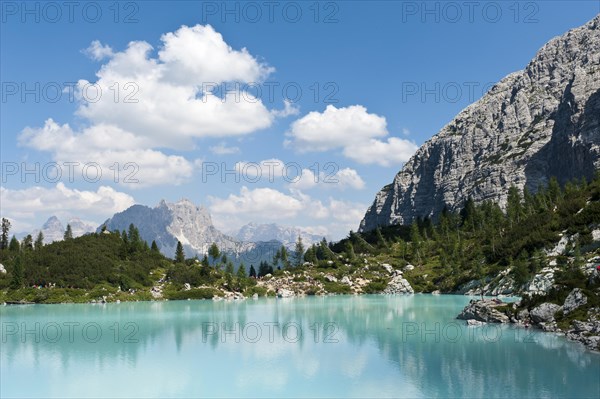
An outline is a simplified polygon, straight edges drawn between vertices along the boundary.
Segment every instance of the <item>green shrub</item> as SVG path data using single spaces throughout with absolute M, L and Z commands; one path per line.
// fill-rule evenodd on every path
M 167 291 L 164 295 L 166 299 L 173 300 L 199 299 L 212 299 L 215 295 L 220 296 L 222 295 L 220 291 L 216 289 L 212 288 L 198 288 L 185 291 Z

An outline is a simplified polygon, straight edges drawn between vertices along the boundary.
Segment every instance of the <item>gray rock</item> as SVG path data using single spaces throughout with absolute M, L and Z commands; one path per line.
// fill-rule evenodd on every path
M 554 275 L 558 268 L 547 267 L 541 270 L 533 277 L 529 283 L 526 288 L 526 292 L 531 295 L 542 295 L 547 293 L 551 289 L 555 282 Z
M 184 290 L 187 291 L 191 290 L 191 287 L 189 283 L 185 283 L 184 286 Z
M 586 295 L 578 288 L 574 288 L 569 294 L 565 300 L 563 307 L 563 311 L 565 315 L 570 313 L 580 307 L 586 304 L 588 299 Z
M 324 276 L 325 279 L 330 282 L 337 282 L 338 280 L 337 278 L 332 275 L 328 274 Z
M 7 270 L 5 269 L 4 265 L 0 264 L 0 274 L 7 274 Z
M 281 298 L 285 298 L 294 297 L 295 295 L 296 294 L 292 291 L 287 289 L 279 289 L 277 292 L 277 296 Z
M 415 266 L 414 268 L 414 265 L 410 264 L 408 264 L 404 267 L 404 271 L 409 271 L 414 270 Z
M 495 85 L 478 101 L 464 109 L 436 135 L 426 142 L 403 167 L 391 184 L 385 186 L 378 194 L 361 222 L 359 231 L 364 232 L 380 226 L 411 223 L 415 218 L 438 215 L 446 205 L 451 210 L 459 210 L 469 196 L 477 203 L 490 199 L 505 207 L 509 188 L 512 184 L 520 189 L 527 187 L 534 193 L 538 186 L 547 183 L 551 176 L 556 176 L 560 183 L 585 176 L 589 181 L 600 166 L 600 70 L 600 14 L 585 25 L 551 40 L 541 48 L 524 70 L 510 74 Z
M 385 263 L 381 265 L 389 274 L 393 274 L 394 270 L 392 266 L 388 264 Z
M 508 316 L 496 309 L 499 306 L 506 305 L 504 303 L 493 300 L 485 299 L 483 300 L 471 300 L 469 303 L 457 317 L 457 319 L 470 320 L 475 320 L 483 322 L 498 323 L 507 323 L 510 321 Z
M 352 282 L 348 276 L 344 276 L 340 281 L 342 284 L 351 285 L 352 285 Z
M 530 311 L 530 316 L 533 322 L 538 323 L 547 323 L 554 322 L 554 314 L 562 308 L 558 305 L 550 303 L 543 303 Z
M 413 294 L 414 291 L 409 282 L 401 276 L 396 276 L 392 278 L 383 292 L 383 294 Z

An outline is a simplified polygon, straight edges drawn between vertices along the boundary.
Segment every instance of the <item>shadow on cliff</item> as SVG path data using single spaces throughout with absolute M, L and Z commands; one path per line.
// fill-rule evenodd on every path
M 589 180 L 593 178 L 595 171 L 595 164 L 599 158 L 598 150 L 592 152 L 592 145 L 600 145 L 600 89 L 592 94 L 586 102 L 578 121 L 575 116 L 579 111 L 569 83 L 566 88 L 558 108 L 549 118 L 555 121 L 550 141 L 539 151 L 528 160 L 525 170 L 527 187 L 532 191 L 536 191 L 540 184 L 545 186 L 551 177 L 555 176 L 561 185 L 575 178 L 579 179 L 584 176 Z

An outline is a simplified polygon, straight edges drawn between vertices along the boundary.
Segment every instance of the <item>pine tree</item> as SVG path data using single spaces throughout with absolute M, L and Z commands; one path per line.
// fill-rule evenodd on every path
M 22 245 L 21 246 L 24 251 L 33 250 L 33 239 L 30 233 L 23 239 Z
M 43 231 L 40 231 L 37 236 L 34 246 L 35 250 L 40 250 L 44 245 L 44 236 L 42 232 Z
M 24 274 L 20 256 L 19 255 L 16 259 L 13 267 L 11 283 L 10 285 L 12 289 L 18 289 L 22 287 L 23 281 L 23 276 Z
M 256 272 L 256 271 L 253 265 L 251 264 L 249 271 L 249 277 L 253 277 L 255 278 L 257 277 Z
M 129 226 L 128 236 L 129 240 L 129 252 L 133 254 L 138 252 L 142 250 L 143 246 L 139 231 L 132 222 Z
M 355 253 L 354 248 L 349 239 L 345 244 L 344 247 L 344 252 L 349 261 L 351 261 L 355 260 L 356 256 Z
M 9 243 L 9 233 L 11 226 L 11 224 L 9 220 L 5 218 L 2 218 L 1 223 L 1 228 L 0 245 L 0 249 L 5 249 L 8 247 Z
M 241 263 L 238 268 L 237 273 L 237 277 L 238 279 L 242 279 L 246 278 L 246 274 L 245 267 L 243 263 Z
M 507 214 L 511 227 L 515 224 L 520 222 L 523 215 L 523 207 L 521 201 L 521 196 L 518 189 L 514 186 L 511 186 L 508 191 L 507 206 Z
M 301 236 L 298 236 L 298 238 L 296 242 L 294 253 L 294 266 L 298 267 L 302 265 L 304 253 L 304 247 Z
M 176 248 L 175 258 L 175 262 L 178 263 L 184 263 L 185 261 L 185 255 L 183 247 L 180 241 L 178 240 Z
M 416 221 L 411 224 L 410 237 L 412 245 L 413 253 L 413 257 L 420 262 L 421 260 L 421 256 L 420 252 L 421 242 L 422 239 L 421 236 L 417 222 Z
M 234 266 L 232 262 L 230 261 L 228 262 L 227 263 L 225 269 L 225 273 L 231 275 L 235 274 L 234 273 Z
M 381 229 L 378 227 L 377 227 L 375 232 L 376 236 L 376 245 L 381 248 L 385 248 L 387 247 L 387 243 L 385 239 L 382 234 Z
M 226 263 L 225 270 L 225 277 L 228 288 L 232 289 L 233 287 L 233 281 L 234 267 L 233 263 L 230 261 Z
M 259 266 L 258 277 L 262 277 L 270 273 L 270 267 L 266 261 L 261 261 Z
M 312 264 L 315 265 L 318 261 L 316 254 L 315 246 L 314 245 L 310 247 L 309 247 L 307 251 L 305 252 L 304 257 L 304 261 Z
M 212 259 L 213 261 L 213 266 L 216 267 L 216 264 L 218 259 L 220 255 L 220 251 L 216 243 L 211 243 L 213 244 L 209 247 L 208 254 Z
M 73 239 L 73 235 L 72 228 L 70 224 L 67 224 L 67 226 L 64 235 L 64 240 L 68 240 Z M 104 226 L 103 226 L 104 228 L 106 227 Z
M 9 244 L 9 248 L 8 246 L 9 251 L 18 253 L 20 250 L 20 246 L 19 242 L 14 235 L 13 236 Z
M 247 282 L 246 272 L 245 271 L 245 267 L 243 263 L 241 263 L 238 268 L 236 276 L 236 289 L 241 292 L 245 289 Z
M 274 266 L 277 266 L 279 263 L 281 256 L 281 250 L 282 249 L 278 248 L 274 256 L 273 257 L 272 262 Z
M 280 258 L 283 268 L 289 268 L 290 264 L 287 248 L 286 247 L 282 245 L 282 246 L 280 249 Z
M 153 240 L 151 244 L 151 251 L 155 253 L 159 253 L 160 251 L 155 240 Z

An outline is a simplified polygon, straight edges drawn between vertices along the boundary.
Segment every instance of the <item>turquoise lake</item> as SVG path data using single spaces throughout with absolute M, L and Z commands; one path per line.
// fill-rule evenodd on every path
M 600 397 L 600 355 L 553 334 L 496 325 L 469 327 L 455 317 L 471 298 L 461 296 L 386 296 L 371 295 L 247 300 L 238 302 L 184 301 L 110 304 L 102 305 L 33 305 L 1 307 L 0 397 L 295 397 L 440 397 L 567 398 Z

